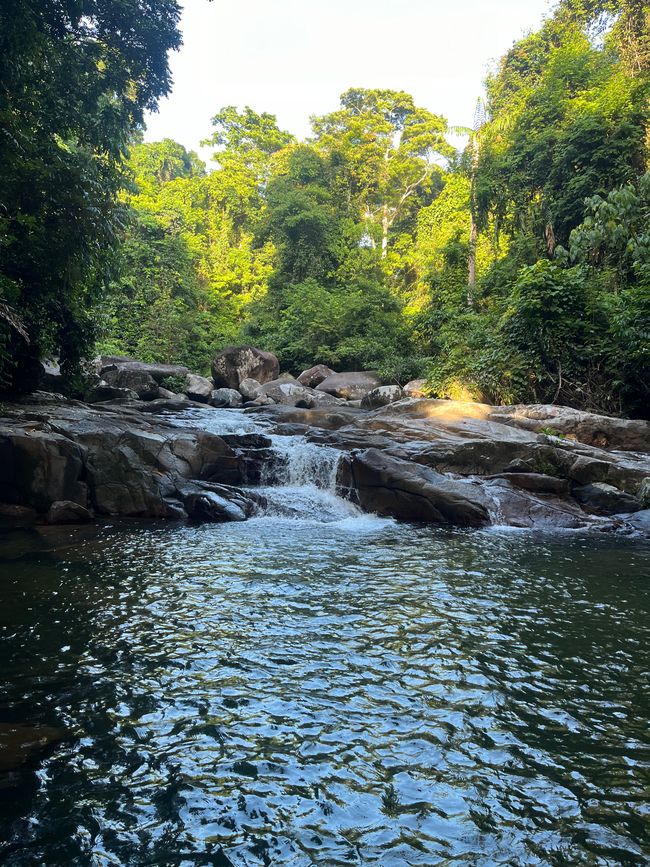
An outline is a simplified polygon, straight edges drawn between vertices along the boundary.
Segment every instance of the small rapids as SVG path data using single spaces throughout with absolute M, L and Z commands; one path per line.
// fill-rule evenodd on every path
M 304 437 L 271 436 L 275 457 L 264 469 L 260 487 L 256 488 L 267 500 L 267 506 L 262 513 L 267 516 L 286 518 L 303 521 L 325 523 L 351 520 L 357 518 L 362 520 L 366 517 L 358 507 L 337 495 L 337 476 L 340 454 L 337 450 L 308 442 Z

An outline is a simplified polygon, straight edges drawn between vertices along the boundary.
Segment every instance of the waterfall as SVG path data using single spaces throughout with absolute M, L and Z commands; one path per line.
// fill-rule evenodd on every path
M 259 490 L 267 500 L 264 515 L 325 523 L 361 517 L 362 513 L 357 507 L 337 495 L 336 484 L 340 452 L 332 448 L 311 443 L 301 436 L 285 436 L 271 435 L 272 447 L 275 458 L 264 467 Z

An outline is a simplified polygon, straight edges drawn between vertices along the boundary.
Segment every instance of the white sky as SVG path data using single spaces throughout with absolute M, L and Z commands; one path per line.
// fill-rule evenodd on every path
M 181 26 L 185 45 L 170 58 L 174 82 L 172 96 L 161 101 L 158 114 L 148 115 L 145 139 L 152 142 L 169 136 L 191 149 L 199 150 L 199 141 L 211 134 L 211 118 L 223 105 L 250 106 L 256 111 L 277 114 L 279 125 L 301 138 L 310 134 L 309 116 L 337 109 L 339 95 L 350 87 L 388 88 L 410 92 L 418 104 L 447 117 L 450 124 L 471 126 L 477 97 L 482 94 L 482 81 L 490 65 L 524 32 L 538 28 L 544 14 L 552 9 L 552 0 L 211 0 L 186 0 Z M 211 151 L 202 149 L 203 159 L 208 159 Z

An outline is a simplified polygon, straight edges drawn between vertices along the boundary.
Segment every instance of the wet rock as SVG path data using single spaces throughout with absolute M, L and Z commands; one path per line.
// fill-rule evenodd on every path
M 141 370 L 125 367 L 117 367 L 113 369 L 106 370 L 103 375 L 103 380 L 110 385 L 118 388 L 130 390 L 136 393 L 139 400 L 152 400 L 158 397 L 159 386 L 155 379 L 148 373 Z
M 55 745 L 66 739 L 68 732 L 64 728 L 41 725 L 31 725 L 16 723 L 0 723 L 0 772 L 10 772 L 18 768 L 42 754 Z
M 212 377 L 216 386 L 237 389 L 244 379 L 253 379 L 263 384 L 277 378 L 279 373 L 279 362 L 275 355 L 251 346 L 243 346 L 239 347 L 229 347 L 225 349 L 214 358 L 212 364 Z
M 317 386 L 317 390 L 326 392 L 336 397 L 348 400 L 360 400 L 371 390 L 381 385 L 381 381 L 377 374 L 371 371 L 333 373 Z
M 642 504 L 634 497 L 608 484 L 600 482 L 590 484 L 574 488 L 573 494 L 577 501 L 588 511 L 601 515 L 613 515 L 625 513 L 633 513 L 642 509 Z
M 242 396 L 239 391 L 228 388 L 219 388 L 211 391 L 210 404 L 215 407 L 232 408 L 240 408 L 243 404 Z
M 239 391 L 241 395 L 245 400 L 252 401 L 259 397 L 261 392 L 261 382 L 251 378 L 245 378 L 239 385 Z
M 618 516 L 623 519 L 630 525 L 637 530 L 647 535 L 650 535 L 650 509 L 644 509 L 631 514 L 622 515 Z
M 77 524 L 86 523 L 92 520 L 92 513 L 85 507 L 77 503 L 70 501 L 54 501 L 50 507 L 47 513 L 46 519 L 49 524 Z
M 189 519 L 195 523 L 217 523 L 235 521 L 243 521 L 254 514 L 260 506 L 265 503 L 264 498 L 251 492 L 245 492 L 237 488 L 227 486 L 204 483 L 190 483 L 178 487 L 177 491 Z
M 360 404 L 363 409 L 377 409 L 400 400 L 404 397 L 404 393 L 401 387 L 397 385 L 389 385 L 385 386 L 380 386 L 369 391 L 362 399 Z
M 326 379 L 330 376 L 334 375 L 335 371 L 323 364 L 319 364 L 304 371 L 298 376 L 297 381 L 302 385 L 309 388 L 315 388 Z
M 490 522 L 486 499 L 480 487 L 467 482 L 451 479 L 428 468 L 391 457 L 374 448 L 352 455 L 346 467 L 342 470 L 341 483 L 366 511 L 406 520 L 461 526 L 477 527 L 486 525 Z
M 203 403 L 208 403 L 211 398 L 213 390 L 213 385 L 211 381 L 205 377 L 189 373 L 185 381 L 184 392 L 190 400 L 192 400 Z

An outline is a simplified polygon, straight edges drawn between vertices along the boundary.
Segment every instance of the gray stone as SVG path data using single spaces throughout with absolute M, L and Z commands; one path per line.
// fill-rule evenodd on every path
M 47 514 L 46 519 L 49 524 L 78 524 L 90 522 L 93 516 L 89 510 L 77 503 L 70 501 L 54 501 L 50 507 Z
M 635 512 L 642 510 L 642 505 L 636 497 L 626 493 L 607 483 L 597 482 L 587 485 L 576 487 L 573 492 L 574 496 L 583 507 L 589 511 L 601 515 L 612 515 Z
M 86 403 L 96 403 L 119 399 L 124 400 L 138 400 L 138 394 L 131 389 L 123 388 L 110 385 L 103 380 L 89 390 L 85 396 Z
M 364 510 L 405 520 L 474 527 L 487 525 L 490 520 L 485 496 L 479 486 L 449 478 L 428 468 L 392 457 L 375 449 L 369 449 L 352 455 L 341 475 L 341 483 L 358 501 Z
M 240 408 L 243 404 L 242 396 L 239 391 L 227 388 L 220 388 L 211 391 L 210 404 L 215 407 L 232 408 Z
M 160 383 L 170 377 L 185 378 L 190 372 L 187 367 L 180 365 L 142 362 L 134 359 L 122 356 L 101 356 L 94 360 L 98 375 L 103 376 L 104 372 L 120 369 L 133 371 L 148 375 Z
M 239 392 L 245 400 L 252 401 L 259 397 L 261 393 L 261 383 L 253 378 L 248 378 L 241 381 L 239 385 Z
M 426 384 L 426 379 L 416 379 L 410 381 L 404 386 L 403 391 L 405 396 L 411 398 L 426 398 L 425 388 Z
M 212 361 L 212 377 L 216 386 L 238 389 L 242 381 L 246 379 L 253 379 L 263 384 L 277 378 L 279 374 L 279 362 L 274 354 L 250 346 L 243 346 L 239 347 L 229 347 L 220 352 Z
M 157 382 L 150 374 L 140 370 L 123 367 L 117 367 L 113 370 L 106 370 L 103 375 L 104 381 L 110 385 L 119 388 L 132 390 L 140 400 L 152 400 L 157 398 L 159 387 Z
M 323 364 L 319 364 L 304 371 L 297 377 L 297 381 L 302 385 L 309 388 L 315 388 L 322 382 L 330 376 L 334 375 L 335 371 Z
M 184 393 L 192 400 L 203 403 L 208 403 L 211 398 L 213 390 L 213 385 L 211 381 L 205 377 L 195 374 L 188 374 L 185 381 Z
M 396 385 L 387 385 L 375 388 L 368 392 L 361 400 L 361 408 L 370 410 L 379 408 L 400 400 L 405 396 L 400 386 Z
M 325 379 L 317 386 L 317 390 L 331 394 L 336 397 L 348 400 L 360 400 L 371 390 L 381 385 L 381 380 L 375 372 L 345 372 L 333 374 Z

